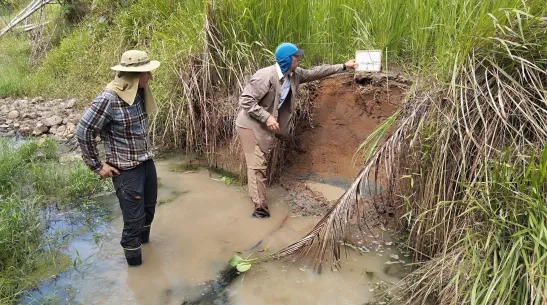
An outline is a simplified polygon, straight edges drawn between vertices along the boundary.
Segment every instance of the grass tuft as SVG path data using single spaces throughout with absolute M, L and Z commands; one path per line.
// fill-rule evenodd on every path
M 17 96 L 23 95 L 29 92 L 31 84 L 28 79 L 30 72 L 28 65 L 28 60 L 30 52 L 30 45 L 26 40 L 19 37 L 1 37 L 0 42 L 0 97 Z
M 45 226 L 45 219 L 42 212 L 48 202 L 55 202 L 61 207 L 71 204 L 76 204 L 85 197 L 108 188 L 104 181 L 100 181 L 80 160 L 72 164 L 60 164 L 55 142 L 49 138 L 39 142 L 32 141 L 21 143 L 16 143 L 0 138 L 0 304 L 14 304 L 22 292 L 38 284 L 39 280 L 46 276 L 51 276 L 69 266 L 62 254 L 56 251 L 50 251 L 48 241 L 44 234 Z

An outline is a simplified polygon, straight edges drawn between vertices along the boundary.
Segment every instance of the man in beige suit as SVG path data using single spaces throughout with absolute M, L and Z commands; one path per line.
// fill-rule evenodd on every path
M 326 65 L 309 69 L 303 69 L 299 67 L 300 57 L 304 52 L 291 43 L 283 43 L 277 47 L 275 54 L 277 60 L 274 65 L 260 69 L 253 76 L 242 92 L 239 102 L 241 109 L 236 120 L 236 129 L 241 142 L 246 158 L 249 193 L 255 207 L 252 217 L 263 218 L 270 216 L 266 199 L 266 183 L 267 157 L 271 150 L 274 138 L 277 135 L 284 139 L 289 133 L 290 124 L 295 107 L 294 100 L 297 93 L 299 84 L 316 80 L 349 69 L 354 69 L 356 65 L 355 61 L 351 60 L 344 64 L 332 65 Z

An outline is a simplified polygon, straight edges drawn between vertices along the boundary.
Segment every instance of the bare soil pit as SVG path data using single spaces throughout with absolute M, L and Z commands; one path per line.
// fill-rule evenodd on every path
M 292 212 L 297 215 L 323 215 L 328 209 L 343 193 L 354 179 L 361 168 L 362 162 L 361 154 L 357 152 L 360 145 L 377 127 L 396 111 L 403 100 L 409 83 L 400 76 L 380 73 L 362 75 L 344 74 L 324 79 L 313 94 L 316 107 L 309 122 L 300 122 L 296 128 L 296 144 L 289 154 L 280 182 L 283 187 L 289 190 L 288 201 Z M 329 194 L 324 197 L 324 191 L 318 190 L 317 183 L 325 184 L 339 188 L 338 192 L 327 187 Z

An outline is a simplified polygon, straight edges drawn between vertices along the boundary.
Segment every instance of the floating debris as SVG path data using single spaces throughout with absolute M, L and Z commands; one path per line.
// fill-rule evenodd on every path
M 400 261 L 388 261 L 384 263 L 387 265 L 396 264 L 398 264 L 400 263 Z
M 369 253 L 370 251 L 371 250 L 366 247 L 361 245 L 362 246 L 356 246 L 352 244 L 346 243 L 341 243 L 342 245 L 350 248 L 356 251 L 360 254 Z

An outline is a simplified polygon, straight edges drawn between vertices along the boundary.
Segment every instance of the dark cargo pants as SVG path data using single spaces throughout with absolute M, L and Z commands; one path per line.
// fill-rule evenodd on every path
M 120 205 L 123 217 L 124 225 L 120 244 L 126 251 L 130 251 L 140 249 L 141 245 L 141 233 L 144 228 L 149 228 L 154 218 L 155 210 L 157 199 L 157 177 L 155 165 L 153 160 L 148 160 L 129 170 L 120 170 L 120 174 L 113 177 L 113 183 Z

